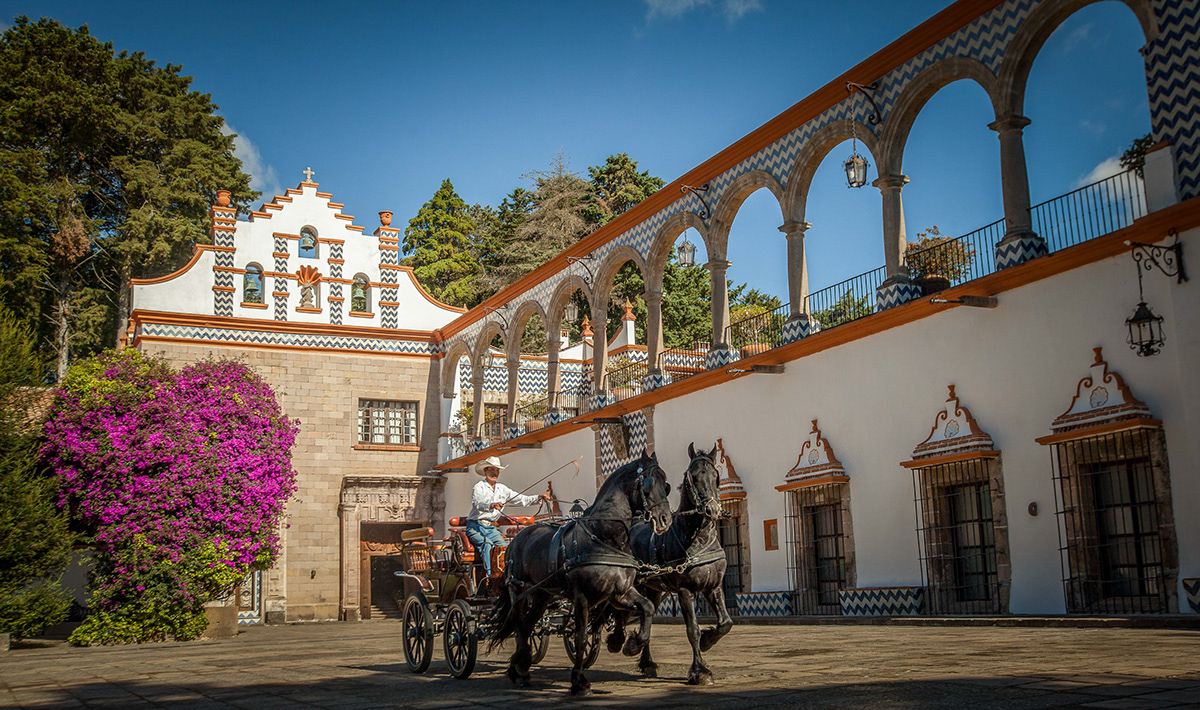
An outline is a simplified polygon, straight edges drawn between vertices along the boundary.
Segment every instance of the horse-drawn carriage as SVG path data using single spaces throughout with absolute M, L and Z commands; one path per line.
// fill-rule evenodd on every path
M 531 517 L 508 516 L 500 524 L 511 539 L 510 546 L 493 548 L 492 579 L 485 579 L 482 562 L 463 530 L 466 520 L 452 517 L 449 536 L 432 544 L 433 529 L 423 528 L 402 533 L 404 572 L 396 572 L 403 585 L 403 649 L 409 670 L 423 673 L 430 665 L 435 637 L 441 634 L 447 665 L 454 678 L 466 678 L 474 671 L 480 639 L 487 639 L 490 649 L 515 636 L 517 645 L 505 674 L 518 686 L 529 685 L 529 668 L 544 659 L 551 636 L 561 635 L 573 665 L 571 694 L 590 693 L 590 686 L 582 672 L 597 660 L 604 627 L 612 629 L 606 640 L 609 651 L 641 656 L 640 667 L 644 675 L 654 675 L 656 667 L 649 653 L 650 627 L 656 606 L 667 592 L 679 593 L 695 655 L 688 683 L 711 683 L 711 673 L 699 657 L 733 625 L 725 609 L 721 585 L 726 560 L 715 530 L 720 512 L 713 452 L 695 452 L 689 448 L 692 461 L 684 477 L 679 510 L 672 516 L 667 499 L 670 487 L 656 458 L 648 453 L 613 472 L 599 489 L 595 503 L 576 519 L 535 520 Z M 718 626 L 699 632 L 692 607 L 693 594 L 704 594 L 719 615 Z M 626 624 L 636 616 L 637 631 L 627 635 Z
M 479 640 L 489 632 L 486 612 L 503 589 L 501 581 L 507 547 L 498 546 L 491 549 L 493 575 L 488 578 L 480 555 L 465 533 L 465 519 L 454 517 L 449 520 L 449 534 L 441 541 L 433 542 L 433 528 L 419 528 L 401 533 L 403 571 L 394 573 L 400 583 L 398 594 L 403 623 L 403 650 L 409 671 L 424 673 L 431 663 L 435 638 L 441 635 L 446 662 L 452 676 L 462 679 L 471 676 L 477 659 Z M 533 642 L 533 663 L 539 663 L 546 654 L 551 636 L 562 635 L 568 656 L 574 660 L 575 650 L 570 610 L 566 603 L 559 603 L 543 615 Z M 532 516 L 502 516 L 499 521 L 505 537 L 511 539 L 522 529 L 538 521 L 551 524 L 562 522 L 561 518 L 536 518 Z M 597 632 L 589 640 L 584 667 L 591 667 L 599 653 L 599 636 Z

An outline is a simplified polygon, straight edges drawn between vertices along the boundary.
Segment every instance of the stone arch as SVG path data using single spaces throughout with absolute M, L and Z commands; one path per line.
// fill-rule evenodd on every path
M 633 261 L 645 280 L 646 276 L 646 266 L 642 254 L 632 247 L 627 245 L 620 245 L 609 252 L 601 266 L 597 269 L 594 287 L 596 301 L 594 305 L 590 299 L 588 304 L 597 307 L 606 308 L 610 301 L 612 284 L 618 272 L 627 261 Z
M 491 341 L 495 336 L 499 335 L 504 343 L 506 351 L 509 339 L 503 329 L 502 324 L 498 321 L 488 321 L 481 330 L 477 338 L 472 354 L 472 362 L 473 372 L 483 373 L 482 357 L 488 351 Z M 475 371 L 474 368 L 481 368 Z
M 511 327 L 505 343 L 506 356 L 510 360 L 520 360 L 520 351 L 526 325 L 532 316 L 537 315 L 542 318 L 543 323 L 547 322 L 546 314 L 540 303 L 535 300 L 529 300 L 521 303 L 510 320 Z
M 567 276 L 558 283 L 550 300 L 550 305 L 546 313 L 546 326 L 549 336 L 560 331 L 562 312 L 568 301 L 576 289 L 581 290 L 590 307 L 594 300 L 591 288 L 579 274 L 572 274 Z
M 689 212 L 679 212 L 667 219 L 659 229 L 651 243 L 646 262 L 647 267 L 644 272 L 647 292 L 656 291 L 661 292 L 663 285 L 663 276 L 671 249 L 679 235 L 690 228 L 696 229 L 708 250 L 707 227 L 697 214 Z
M 847 119 L 842 119 L 830 123 L 815 132 L 803 146 L 789 174 L 782 203 L 788 211 L 786 222 L 805 222 L 807 193 L 813 177 L 829 152 L 847 138 L 856 137 L 879 168 L 879 142 L 872 129 L 860 122 Z
M 443 360 L 441 372 L 441 389 L 443 397 L 451 397 L 454 393 L 454 383 L 458 375 L 458 364 L 462 356 L 466 355 L 473 360 L 471 350 L 466 340 L 457 340 L 450 345 Z
M 1054 31 L 1073 14 L 1085 7 L 1102 0 L 1050 0 L 1035 9 L 1018 29 L 1007 49 L 997 75 L 997 93 L 998 115 L 1023 115 L 1023 107 L 1028 78 L 1033 64 L 1043 45 Z M 1116 0 L 1129 8 L 1138 21 L 1148 46 L 1159 38 L 1159 30 L 1155 13 L 1151 5 L 1151 0 Z
M 985 91 L 991 103 L 996 118 L 1002 115 L 996 93 L 996 76 L 978 60 L 966 57 L 949 57 L 936 62 L 923 70 L 907 84 L 897 99 L 885 122 L 880 143 L 878 173 L 883 174 L 902 174 L 903 153 L 911 130 L 923 106 L 940 90 L 951 83 L 961 80 L 973 81 Z
M 724 192 L 714 209 L 710 238 L 706 240 L 709 260 L 723 260 L 727 257 L 728 236 L 737 213 L 744 201 L 754 192 L 764 187 L 770 190 L 779 203 L 781 214 L 781 221 L 786 221 L 785 190 L 775 177 L 764 171 L 756 170 L 744 174 L 735 179 Z

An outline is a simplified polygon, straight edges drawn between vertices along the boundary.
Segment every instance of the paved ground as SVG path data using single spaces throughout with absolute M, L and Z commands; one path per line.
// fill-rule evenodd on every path
M 580 705 L 666 708 L 680 706 L 847 708 L 1123 708 L 1200 707 L 1200 631 L 1148 629 L 966 628 L 865 626 L 739 626 L 706 656 L 718 679 L 712 688 L 695 688 L 682 685 L 691 655 L 681 626 L 660 624 L 653 630 L 661 677 L 655 680 L 637 678 L 632 660 L 604 653 L 589 675 L 596 693 Z M 548 657 L 533 672 L 535 690 L 516 691 L 503 676 L 502 654 L 482 657 L 473 677 L 461 682 L 447 676 L 439 644 L 432 667 L 422 676 L 408 673 L 397 641 L 401 626 L 395 621 L 348 624 L 334 623 L 249 628 L 233 641 L 83 649 L 54 645 L 18 648 L 0 656 L 0 707 L 212 708 L 420 708 L 541 706 L 564 702 L 570 673 L 561 643 L 553 642 Z

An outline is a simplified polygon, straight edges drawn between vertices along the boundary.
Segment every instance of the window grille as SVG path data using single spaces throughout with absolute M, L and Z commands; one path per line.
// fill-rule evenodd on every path
M 417 415 L 417 403 L 386 400 L 371 400 L 361 399 L 359 403 L 359 443 L 368 444 L 403 445 L 418 445 Z
M 1175 539 L 1162 526 L 1171 524 L 1169 485 L 1161 461 L 1165 453 L 1161 430 L 1136 429 L 1058 443 L 1053 448 L 1056 506 L 1060 522 L 1060 549 L 1068 613 L 1166 613 L 1171 611 L 1176 571 L 1165 562 L 1175 556 Z
M 749 561 L 747 554 L 744 528 L 746 524 L 746 504 L 744 499 L 721 500 L 722 510 L 729 515 L 721 519 L 719 525 L 720 540 L 726 556 L 727 564 L 723 585 L 727 608 L 736 609 L 736 594 L 748 591 Z
M 996 510 L 1003 509 L 1002 491 L 991 481 L 990 470 L 994 460 L 976 459 L 913 469 L 918 545 L 928 608 L 932 614 L 993 614 L 1005 612 L 1007 606 L 1002 596 L 997 556 Z
M 483 436 L 490 441 L 494 442 L 501 441 L 504 436 L 504 430 L 507 424 L 507 405 L 499 404 L 485 404 L 483 429 Z
M 789 574 L 796 597 L 796 608 L 798 614 L 841 614 L 838 591 L 853 586 L 848 540 L 848 492 L 845 484 L 837 483 L 788 491 L 786 509 Z

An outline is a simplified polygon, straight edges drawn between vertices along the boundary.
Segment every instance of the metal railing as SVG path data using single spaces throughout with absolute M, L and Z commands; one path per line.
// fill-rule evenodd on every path
M 778 346 L 782 343 L 783 330 L 790 314 L 790 304 L 784 304 L 774 309 L 765 310 L 731 324 L 725 331 L 725 341 L 733 349 L 739 352 L 741 357 L 748 357 L 768 350 Z
M 944 240 L 937 244 L 921 249 L 909 248 L 906 252 L 906 262 L 914 280 L 920 282 L 922 278 L 941 277 L 947 281 L 944 287 L 956 285 L 993 273 L 995 269 L 995 247 L 1004 238 L 1007 220 L 1001 219 L 960 237 Z
M 1043 239 L 1052 252 L 1104 235 L 1131 225 L 1134 220 L 1147 214 L 1143 179 L 1138 177 L 1135 171 L 1130 170 L 1083 187 L 1032 207 L 1031 212 L 1034 231 Z
M 643 381 L 648 372 L 648 364 L 643 361 L 624 360 L 620 362 L 614 367 L 610 368 L 606 371 L 603 379 L 605 392 L 616 401 L 622 401 L 641 394 L 643 390 Z
M 669 378 L 670 382 L 677 382 L 705 371 L 705 359 L 711 347 L 710 343 L 704 342 L 696 342 L 689 348 L 666 348 L 658 357 L 658 367 L 660 372 Z
M 818 322 L 823 331 L 875 313 L 876 291 L 886 278 L 886 267 L 880 267 L 876 269 L 809 294 L 807 298 L 807 311 Z
M 551 397 L 549 392 L 533 400 L 525 400 L 514 412 L 513 421 L 518 425 L 525 427 L 526 431 L 532 431 L 541 427 L 543 418 L 548 411 Z

